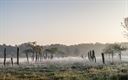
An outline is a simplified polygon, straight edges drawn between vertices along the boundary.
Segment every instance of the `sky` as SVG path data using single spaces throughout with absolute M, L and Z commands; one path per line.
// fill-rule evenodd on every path
M 33 41 L 37 41 L 39 45 L 40 44 L 64 44 L 69 45 L 83 43 L 92 43 L 99 42 L 104 43 L 123 42 L 127 42 L 128 40 L 123 34 L 123 29 L 121 25 L 121 23 L 125 17 L 128 17 L 128 0 L 0 0 L 0 44 L 4 44 L 4 43 L 13 45 L 16 44 L 20 44 L 26 42 Z

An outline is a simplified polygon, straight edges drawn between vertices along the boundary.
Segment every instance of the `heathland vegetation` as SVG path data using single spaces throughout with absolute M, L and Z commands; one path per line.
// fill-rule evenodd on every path
M 20 45 L 13 46 L 4 44 L 0 46 L 0 73 L 0 80 L 128 80 L 128 53 L 127 55 L 128 47 L 128 43 L 123 43 L 103 44 L 99 43 L 93 44 L 83 44 L 67 46 L 65 45 L 55 44 L 43 46 L 41 45 L 37 45 L 36 42 L 27 42 L 29 43 L 24 43 Z M 122 23 L 122 25 L 126 30 L 126 35 L 127 37 L 128 25 L 128 18 L 124 18 L 124 23 Z M 21 58 L 26 59 L 26 61 L 21 62 Z

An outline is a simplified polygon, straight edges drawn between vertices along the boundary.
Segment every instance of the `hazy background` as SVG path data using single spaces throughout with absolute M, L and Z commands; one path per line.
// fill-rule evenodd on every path
M 0 0 L 0 44 L 6 43 L 7 44 L 19 44 L 25 42 L 32 41 L 36 41 L 40 44 L 46 44 L 57 43 L 71 45 L 71 44 L 86 43 L 104 42 L 102 43 L 110 42 L 108 43 L 115 42 L 124 42 L 128 40 L 123 36 L 123 31 L 121 25 L 121 23 L 126 16 L 128 16 L 128 0 Z

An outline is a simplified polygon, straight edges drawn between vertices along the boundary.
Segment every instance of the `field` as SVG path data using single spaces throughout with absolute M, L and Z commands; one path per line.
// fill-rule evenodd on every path
M 10 64 L 9 64 L 5 66 L 4 67 L 1 63 L 0 72 L 0 80 L 128 80 L 128 63 L 125 62 L 121 63 L 109 64 L 105 65 L 99 63 L 89 62 L 85 59 L 76 58 L 70 57 L 71 58 L 62 59 L 46 60 L 42 62 L 34 63 L 30 62 L 32 63 L 27 64 L 27 62 L 22 63 L 21 62 L 19 66 L 15 64 L 13 66 Z

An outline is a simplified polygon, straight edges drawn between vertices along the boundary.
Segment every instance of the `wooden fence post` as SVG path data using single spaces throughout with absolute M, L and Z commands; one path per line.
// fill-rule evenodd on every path
M 13 67 L 13 58 L 11 56 L 11 63 Z
M 6 64 L 6 48 L 4 48 L 4 67 Z
M 101 53 L 102 57 L 102 61 L 104 65 L 105 64 L 105 60 L 104 53 Z
M 19 48 L 17 46 L 17 65 L 19 65 Z

